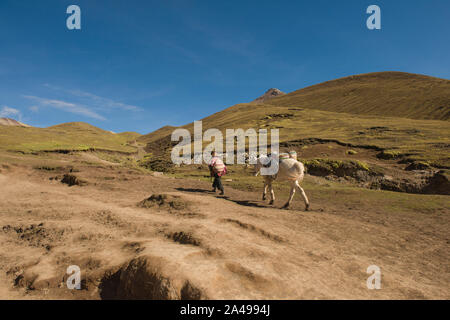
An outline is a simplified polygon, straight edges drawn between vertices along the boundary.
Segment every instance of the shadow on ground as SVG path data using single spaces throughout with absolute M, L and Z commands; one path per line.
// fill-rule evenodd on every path
M 210 190 L 208 190 L 196 188 L 184 188 L 180 187 L 178 188 L 174 188 L 178 191 L 184 192 L 199 193 L 210 193 L 208 194 L 214 193 Z
M 251 207 L 265 208 L 269 208 L 271 206 L 263 205 L 261 204 L 256 201 L 252 200 L 239 200 L 233 199 L 228 196 L 226 196 L 216 195 L 217 198 L 221 198 L 235 203 L 241 205 Z M 201 189 L 197 188 L 186 188 L 180 187 L 175 189 L 178 191 L 184 192 L 199 193 L 203 193 L 210 194 L 215 195 L 213 194 L 215 193 L 210 190 Z
M 270 206 L 262 205 L 256 201 L 246 200 L 235 200 L 228 198 L 226 199 L 230 201 L 231 201 L 237 204 L 250 207 L 267 208 Z

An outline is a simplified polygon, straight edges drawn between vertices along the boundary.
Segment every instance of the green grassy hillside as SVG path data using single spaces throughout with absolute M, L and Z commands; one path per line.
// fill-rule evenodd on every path
M 150 133 L 145 135 L 141 135 L 141 136 L 137 138 L 137 141 L 145 144 L 153 142 L 159 139 L 171 134 L 171 132 L 177 127 L 169 126 L 164 126 Z
M 80 150 L 97 149 L 124 152 L 136 152 L 135 148 L 128 145 L 128 141 L 135 140 L 140 134 L 127 132 L 120 134 L 115 134 L 101 129 L 83 122 L 73 122 L 58 125 L 47 128 L 23 127 L 14 127 L 0 126 L 0 149 L 5 150 L 28 152 L 60 150 Z
M 450 81 L 425 76 L 394 72 L 386 72 L 354 76 L 331 81 L 268 100 L 264 103 L 254 103 L 238 104 L 203 119 L 203 131 L 209 128 L 219 128 L 225 135 L 225 129 L 249 128 L 260 129 L 279 129 L 281 142 L 285 145 L 303 147 L 321 140 L 329 140 L 351 146 L 370 147 L 380 152 L 382 158 L 408 161 L 425 161 L 436 167 L 450 168 L 450 130 L 449 121 Z M 126 152 L 136 152 L 140 144 L 147 144 L 146 150 L 152 154 L 148 156 L 166 157 L 171 145 L 170 138 L 175 127 L 166 126 L 144 136 L 131 132 L 116 134 L 95 127 L 85 123 L 76 122 L 63 124 L 47 128 L 29 128 L 0 126 L 0 149 L 29 152 L 47 150 L 86 150 L 91 148 Z M 193 132 L 193 123 L 183 126 Z
M 419 119 L 450 120 L 450 81 L 442 79 L 421 75 L 398 72 L 382 72 L 351 76 L 326 82 L 292 92 L 286 95 L 273 98 L 265 103 L 272 105 L 290 107 L 297 107 L 336 112 L 342 112 L 365 115 L 372 115 L 400 117 Z
M 265 105 L 240 104 L 203 119 L 203 130 L 210 128 L 216 128 L 225 133 L 225 128 L 242 128 L 269 129 L 278 128 L 281 142 L 316 139 L 331 140 L 336 140 L 341 143 L 346 143 L 356 146 L 369 146 L 385 150 L 386 155 L 391 154 L 393 158 L 405 157 L 414 160 L 426 160 L 438 166 L 450 167 L 450 127 L 447 121 L 429 120 L 417 120 L 389 117 L 364 116 L 307 109 L 294 110 L 284 107 Z M 149 146 L 165 141 L 170 142 L 170 132 L 165 136 L 158 136 L 158 140 L 151 142 Z M 183 127 L 193 132 L 193 124 L 189 124 Z
M 448 118 L 450 95 L 450 81 L 423 76 L 400 73 L 377 73 L 340 79 L 297 91 L 287 95 L 269 100 L 264 104 L 238 104 L 203 119 L 203 131 L 209 128 L 218 128 L 225 134 L 225 129 L 230 128 L 280 129 L 280 142 L 296 141 L 301 145 L 303 141 L 314 141 L 314 139 L 333 140 L 351 145 L 377 148 L 383 151 L 383 157 L 402 159 L 409 161 L 426 161 L 437 167 L 450 167 L 450 128 Z M 155 154 L 170 147 L 170 137 L 173 127 L 164 127 L 150 134 L 139 137 L 140 141 L 148 143 L 147 150 Z M 182 126 L 193 132 L 193 123 Z M 421 118 L 424 119 L 411 119 L 406 116 Z M 425 120 L 430 118 L 442 119 L 444 120 Z M 311 108 L 316 105 L 324 108 Z

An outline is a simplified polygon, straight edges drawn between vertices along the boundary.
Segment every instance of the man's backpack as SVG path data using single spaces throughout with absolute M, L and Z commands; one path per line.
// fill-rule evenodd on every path
M 211 165 L 213 172 L 217 174 L 218 176 L 222 176 L 226 174 L 227 172 L 226 166 L 220 158 L 213 158 L 212 162 L 211 160 Z

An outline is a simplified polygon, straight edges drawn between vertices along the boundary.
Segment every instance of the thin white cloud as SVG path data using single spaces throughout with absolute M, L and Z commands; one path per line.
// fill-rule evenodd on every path
M 128 111 L 140 111 L 141 109 L 140 107 L 119 102 L 117 102 L 111 99 L 98 96 L 94 94 L 87 92 L 79 90 L 71 90 L 70 93 L 75 96 L 92 99 L 93 100 L 100 105 L 101 105 L 112 108 L 119 108 Z
M 20 120 L 21 122 L 22 115 L 20 111 L 20 110 L 8 107 L 9 106 L 3 106 L 1 110 L 0 111 L 0 118 L 3 117 L 17 117 L 19 122 Z
M 51 99 L 43 98 L 35 96 L 24 95 L 23 97 L 30 100 L 37 102 L 39 105 L 44 106 L 52 107 L 58 109 L 68 112 L 81 115 L 92 118 L 100 120 L 106 120 L 104 117 L 85 106 L 80 104 L 68 102 L 60 100 Z
M 124 110 L 129 111 L 141 111 L 142 109 L 141 107 L 120 102 L 116 101 L 112 99 L 99 96 L 86 91 L 78 90 L 69 90 L 65 89 L 49 84 L 44 84 L 44 86 L 51 89 L 56 91 L 60 91 L 78 98 L 88 99 L 90 104 L 94 105 L 99 108 L 115 108 Z
M 33 106 L 29 107 L 29 110 L 36 113 L 37 112 L 39 111 L 39 107 L 37 106 Z

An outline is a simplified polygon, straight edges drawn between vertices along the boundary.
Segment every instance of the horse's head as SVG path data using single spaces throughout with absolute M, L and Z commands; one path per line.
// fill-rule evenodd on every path
M 260 172 L 261 168 L 269 164 L 270 163 L 270 159 L 269 157 L 265 155 L 262 155 L 258 157 L 255 165 L 254 166 L 254 175 L 257 176 Z

